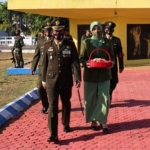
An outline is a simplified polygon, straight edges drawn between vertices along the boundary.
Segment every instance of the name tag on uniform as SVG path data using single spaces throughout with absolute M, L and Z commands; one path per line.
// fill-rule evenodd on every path
M 51 47 L 47 50 L 50 51 L 52 52 L 53 51 L 53 47 Z
M 66 49 L 62 51 L 62 54 L 65 55 L 65 54 L 70 55 L 71 53 L 71 51 L 67 49 L 66 51 Z

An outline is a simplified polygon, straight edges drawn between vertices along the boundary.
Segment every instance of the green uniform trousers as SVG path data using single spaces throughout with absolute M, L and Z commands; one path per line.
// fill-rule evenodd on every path
M 47 89 L 48 96 L 49 102 L 49 108 L 48 119 L 48 123 L 49 129 L 51 134 L 56 135 L 58 134 L 58 102 L 59 96 L 60 94 L 60 98 L 62 103 L 62 123 L 63 125 L 68 127 L 70 122 L 70 118 L 71 104 L 70 100 L 72 93 L 72 88 L 64 88 L 56 87 L 53 89 Z
M 109 91 L 110 81 L 109 79 L 108 81 L 100 82 L 96 83 L 84 82 L 84 92 L 85 106 L 86 118 L 86 122 L 97 121 L 103 124 L 107 123 L 107 118 L 110 105 Z

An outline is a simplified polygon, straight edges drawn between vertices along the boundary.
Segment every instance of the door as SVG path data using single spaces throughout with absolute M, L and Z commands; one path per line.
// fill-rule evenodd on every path
M 86 30 L 90 28 L 90 24 L 85 24 L 87 25 L 79 25 L 77 26 L 78 36 L 78 53 L 80 53 L 80 52 L 81 38 L 84 33 L 85 35 Z

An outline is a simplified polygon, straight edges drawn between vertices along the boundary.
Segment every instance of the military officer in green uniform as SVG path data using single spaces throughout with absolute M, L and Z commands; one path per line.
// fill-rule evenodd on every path
M 47 91 L 49 102 L 48 124 L 50 132 L 50 136 L 47 141 L 50 142 L 57 142 L 58 140 L 58 99 L 59 95 L 62 102 L 62 123 L 64 127 L 64 132 L 69 132 L 70 130 L 70 120 L 71 104 L 70 99 L 72 95 L 73 78 L 72 75 L 73 74 L 74 74 L 74 79 L 76 87 L 78 88 L 80 87 L 81 75 L 80 65 L 77 50 L 75 46 L 74 42 L 64 39 L 64 26 L 61 25 L 61 19 L 57 19 L 53 22 L 55 23 L 52 27 L 52 31 L 54 38 L 53 40 L 45 44 L 45 53 L 43 63 L 43 82 L 42 80 L 43 87 L 47 89 Z M 73 69 L 73 73 L 72 72 L 72 68 Z
M 105 36 L 107 39 L 111 39 L 113 43 L 113 50 L 115 57 L 115 65 L 111 68 L 112 78 L 110 82 L 110 103 L 112 100 L 112 94 L 114 90 L 115 89 L 118 82 L 118 66 L 119 68 L 119 73 L 122 73 L 124 69 L 123 53 L 122 48 L 121 41 L 118 37 L 114 36 L 113 35 L 114 29 L 116 26 L 116 24 L 115 23 L 111 21 L 108 21 L 104 23 L 104 28 Z
M 47 94 L 46 90 L 43 88 L 42 83 L 42 64 L 43 60 L 44 48 L 44 44 L 46 41 L 44 30 L 42 30 L 40 34 L 40 37 L 37 42 L 35 51 L 32 62 L 31 69 L 31 75 L 34 75 L 37 67 L 37 65 L 39 70 L 38 73 L 38 80 L 37 85 L 39 97 L 42 103 L 42 113 L 46 113 L 48 109 L 49 105 L 48 101 Z
M 23 37 L 21 36 L 20 35 L 20 30 L 18 30 L 17 29 L 16 34 L 14 45 L 12 51 L 13 57 L 14 55 L 15 62 L 17 62 L 17 66 L 15 67 L 19 68 L 23 68 L 24 66 L 24 62 L 22 52 L 22 48 L 24 45 Z

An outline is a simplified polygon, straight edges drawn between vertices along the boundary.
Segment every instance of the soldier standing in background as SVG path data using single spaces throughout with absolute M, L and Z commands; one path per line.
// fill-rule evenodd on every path
M 115 23 L 111 21 L 108 21 L 104 23 L 104 26 L 105 30 L 104 28 L 105 35 L 107 39 L 111 39 L 113 42 L 113 49 L 115 57 L 115 63 L 111 70 L 112 75 L 112 79 L 110 81 L 110 103 L 112 100 L 112 94 L 114 90 L 115 89 L 118 82 L 118 63 L 119 65 L 119 73 L 122 73 L 124 69 L 123 54 L 122 48 L 121 41 L 118 37 L 113 36 L 114 29 L 116 26 L 116 24 Z
M 46 28 L 44 27 L 45 38 L 46 40 L 47 41 L 52 39 L 51 28 L 52 27 Z
M 69 29 L 67 28 L 65 28 L 65 31 L 64 38 L 73 42 L 73 39 L 69 32 Z
M 84 40 L 91 37 L 92 35 L 91 31 L 88 29 L 85 30 L 85 34 L 83 34 L 81 38 L 81 43 L 83 39 Z
M 73 84 L 72 69 L 73 67 L 74 78 L 76 87 L 79 88 L 80 86 L 81 77 L 81 73 L 79 59 L 76 47 L 75 46 L 74 42 L 64 39 L 64 27 L 66 26 L 61 26 L 61 23 L 59 19 L 54 20 L 54 26 L 52 26 L 52 31 L 54 39 L 51 41 L 46 43 L 45 46 L 45 52 L 43 62 L 43 79 L 42 83 L 44 88 L 47 89 L 48 98 L 49 102 L 48 127 L 49 125 L 50 134 L 51 134 L 47 141 L 50 142 L 57 142 L 58 140 L 58 101 L 59 95 L 62 102 L 62 123 L 64 127 L 64 132 L 69 132 L 70 130 L 70 122 L 71 104 L 70 99 L 72 95 L 72 88 Z
M 46 90 L 43 88 L 42 83 L 42 66 L 43 58 L 44 48 L 44 44 L 46 41 L 44 30 L 43 29 L 40 33 L 40 37 L 37 41 L 36 47 L 32 62 L 31 69 L 31 75 L 34 75 L 37 67 L 37 64 L 39 69 L 38 74 L 38 80 L 37 85 L 39 97 L 42 103 L 43 108 L 42 109 L 42 113 L 46 113 L 48 109 L 49 105 L 48 101 L 47 94 Z
M 12 54 L 14 58 L 14 61 L 18 63 L 17 64 L 16 68 L 23 68 L 24 66 L 24 62 L 22 52 L 22 48 L 24 45 L 23 37 L 21 36 L 20 35 L 20 30 L 17 30 L 16 33 L 15 42 L 12 50 Z
M 49 21 L 47 21 L 45 26 L 43 26 L 44 28 L 46 41 L 51 40 L 53 38 L 51 33 L 52 29 L 51 26 L 51 22 Z

